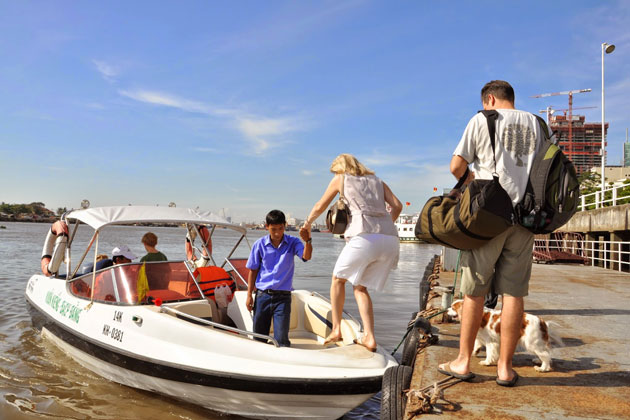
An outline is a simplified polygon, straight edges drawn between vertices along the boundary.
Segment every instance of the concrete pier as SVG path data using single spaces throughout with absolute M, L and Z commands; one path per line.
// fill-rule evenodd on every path
M 483 366 L 478 364 L 485 356 L 485 351 L 474 357 L 470 367 L 477 377 L 470 383 L 460 382 L 444 390 L 444 399 L 437 404 L 443 414 L 423 414 L 413 417 L 409 414 L 416 408 L 411 400 L 407 406 L 407 418 L 430 419 L 630 419 L 630 275 L 596 267 L 568 265 L 533 265 L 529 296 L 525 300 L 525 310 L 554 323 L 566 345 L 553 351 L 553 371 L 545 373 L 534 371 L 533 354 L 517 352 L 514 359 L 514 368 L 521 377 L 515 388 L 500 387 L 495 383 L 496 366 Z M 438 364 L 454 359 L 459 351 L 459 323 L 434 324 L 439 330 L 439 343 L 419 351 L 414 368 L 411 389 L 419 390 L 446 377 L 437 372 Z M 453 273 L 440 274 L 440 285 L 452 285 Z

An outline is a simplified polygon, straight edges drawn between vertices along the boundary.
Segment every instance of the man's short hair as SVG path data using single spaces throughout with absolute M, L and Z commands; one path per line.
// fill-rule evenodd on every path
M 494 80 L 489 82 L 482 88 L 481 93 L 481 97 L 482 103 L 488 103 L 488 95 L 491 94 L 497 98 L 497 99 L 506 100 L 513 104 L 514 104 L 515 98 L 514 90 L 508 82 L 500 80 Z
M 266 225 L 275 225 L 282 224 L 282 225 L 286 224 L 286 220 L 285 215 L 282 211 L 278 210 L 271 210 L 266 216 Z
M 119 260 L 120 261 L 127 258 L 121 255 L 117 255 L 112 257 L 112 262 L 115 264 L 117 264 Z
M 158 242 L 158 238 L 155 234 L 151 232 L 147 232 L 142 238 L 141 242 L 149 246 L 154 247 L 156 246 Z

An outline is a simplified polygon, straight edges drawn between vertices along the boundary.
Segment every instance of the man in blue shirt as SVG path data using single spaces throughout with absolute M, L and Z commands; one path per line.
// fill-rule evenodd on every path
M 304 262 L 310 260 L 312 253 L 312 246 L 309 231 L 299 232 L 305 245 L 296 237 L 285 235 L 286 219 L 284 213 L 279 210 L 272 210 L 267 214 L 265 226 L 269 234 L 259 239 L 254 243 L 246 266 L 250 271 L 248 278 L 248 291 L 246 305 L 249 311 L 254 310 L 253 324 L 254 332 L 265 335 L 269 334 L 272 318 L 274 327 L 274 337 L 280 346 L 291 346 L 288 336 L 290 321 L 292 284 L 294 271 L 294 256 L 300 256 Z M 252 295 L 256 291 L 255 305 Z

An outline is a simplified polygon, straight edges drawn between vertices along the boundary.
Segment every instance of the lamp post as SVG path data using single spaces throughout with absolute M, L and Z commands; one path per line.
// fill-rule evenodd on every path
M 613 52 L 616 46 L 605 42 L 601 44 L 602 50 L 601 52 L 602 56 L 602 121 L 601 144 L 601 202 L 603 203 L 604 199 L 605 181 L 605 101 L 604 78 L 604 58 L 605 54 L 609 54 Z

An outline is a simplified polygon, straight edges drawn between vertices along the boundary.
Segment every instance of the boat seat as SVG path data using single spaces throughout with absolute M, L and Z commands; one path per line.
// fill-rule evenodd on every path
M 228 316 L 232 319 L 238 328 L 248 331 L 253 331 L 253 318 L 251 313 L 246 308 L 245 304 L 247 297 L 247 291 L 236 291 L 233 295 L 233 300 L 228 305 L 227 312 Z
M 305 302 L 305 329 L 321 337 L 327 337 L 332 331 L 332 311 L 329 305 L 325 305 L 324 302 L 319 300 L 315 301 Z
M 146 295 L 151 297 L 155 299 L 160 299 L 165 302 L 177 300 L 181 300 L 187 298 L 183 295 L 175 291 L 167 289 L 152 289 L 147 292 Z

